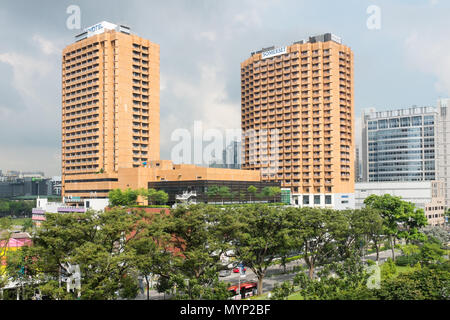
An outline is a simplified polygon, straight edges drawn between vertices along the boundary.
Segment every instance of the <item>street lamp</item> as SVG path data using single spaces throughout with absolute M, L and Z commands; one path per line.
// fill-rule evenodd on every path
M 32 182 L 37 182 L 37 199 L 39 199 L 39 185 L 42 180 L 41 178 L 32 178 Z

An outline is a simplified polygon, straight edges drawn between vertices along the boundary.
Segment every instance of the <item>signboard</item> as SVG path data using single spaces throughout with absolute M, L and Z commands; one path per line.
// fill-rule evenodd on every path
M 331 34 L 331 40 L 340 44 L 342 44 L 342 39 L 339 37 L 333 34 Z
M 108 30 L 113 30 L 117 28 L 117 25 L 104 21 L 92 26 L 85 29 L 84 28 L 84 32 L 87 32 L 87 37 L 90 37 L 94 35 L 100 34 Z
M 282 189 L 281 192 L 281 202 L 285 204 L 291 204 L 291 190 L 289 189 Z
M 287 52 L 287 47 L 280 47 L 282 48 L 278 48 L 263 52 L 262 52 L 261 56 L 263 60 L 264 59 L 280 55 L 288 53 Z

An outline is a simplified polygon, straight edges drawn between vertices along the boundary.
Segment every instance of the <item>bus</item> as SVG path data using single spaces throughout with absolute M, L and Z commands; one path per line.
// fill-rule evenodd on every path
M 231 299 L 234 300 L 241 300 L 249 297 L 254 296 L 257 294 L 257 283 L 255 282 L 244 282 L 240 284 L 240 290 L 238 290 L 239 285 L 234 285 L 228 288 L 228 290 L 232 295 Z

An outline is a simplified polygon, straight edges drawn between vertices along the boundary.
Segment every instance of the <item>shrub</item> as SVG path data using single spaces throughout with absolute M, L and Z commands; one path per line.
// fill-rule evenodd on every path
M 381 266 L 381 275 L 382 279 L 390 279 L 394 277 L 397 271 L 396 266 L 394 262 L 391 258 L 388 258 L 386 262 Z
M 414 255 L 404 256 L 398 256 L 396 259 L 396 265 L 399 266 L 413 266 L 417 264 L 419 262 L 420 258 L 418 254 L 412 254 Z
M 369 267 L 370 266 L 374 265 L 377 263 L 374 261 L 369 259 L 369 260 L 366 261 Z
M 448 300 L 450 297 L 450 273 L 443 270 L 437 270 L 426 268 L 410 273 L 401 274 L 397 277 L 382 282 L 381 290 L 377 291 L 378 298 L 385 300 Z

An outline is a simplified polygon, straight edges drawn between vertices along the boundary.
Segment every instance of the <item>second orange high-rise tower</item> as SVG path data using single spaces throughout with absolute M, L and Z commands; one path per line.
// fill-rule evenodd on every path
M 290 189 L 293 202 L 301 206 L 316 206 L 342 209 L 354 207 L 354 86 L 353 53 L 351 49 L 343 44 L 340 38 L 332 34 L 324 34 L 284 47 L 271 47 L 255 52 L 241 64 L 241 76 L 242 124 L 243 135 L 242 157 L 243 169 L 259 170 L 264 181 L 280 181 L 283 188 Z

